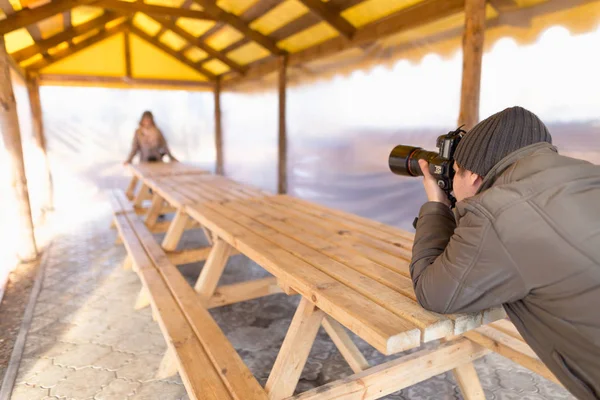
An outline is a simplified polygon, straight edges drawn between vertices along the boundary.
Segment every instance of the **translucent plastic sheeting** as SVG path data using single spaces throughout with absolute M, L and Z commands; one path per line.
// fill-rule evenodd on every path
M 181 161 L 190 162 L 208 170 L 214 170 L 215 155 L 214 144 L 214 105 L 212 93 L 174 91 L 130 90 L 95 88 L 42 87 L 41 96 L 48 150 L 56 189 L 56 198 L 58 206 L 71 204 L 82 206 L 78 203 L 111 187 L 126 187 L 128 177 L 122 164 L 129 154 L 134 133 L 143 110 L 153 111 L 157 125 L 163 132 L 173 154 Z
M 444 60 L 435 55 L 427 55 L 417 65 L 401 61 L 389 69 L 377 67 L 367 73 L 355 72 L 349 76 L 290 89 L 288 97 L 289 173 L 289 190 L 294 195 L 410 230 L 412 222 L 426 198 L 419 178 L 405 178 L 394 175 L 388 170 L 388 154 L 396 144 L 408 144 L 436 151 L 434 138 L 456 128 L 458 112 L 462 55 L 458 53 L 454 57 Z M 600 59 L 588 57 L 597 49 L 600 32 L 572 36 L 562 28 L 554 28 L 547 31 L 535 45 L 519 46 L 514 42 L 501 41 L 484 57 L 481 106 L 481 119 L 510 106 L 521 105 L 537 113 L 548 126 L 561 153 L 600 164 L 600 82 L 597 77 Z
M 234 179 L 252 184 L 273 193 L 277 192 L 278 160 L 278 99 L 276 91 L 274 90 L 258 94 L 248 94 L 224 93 L 221 97 L 223 133 L 224 168 L 227 176 Z
M 388 166 L 388 157 L 391 150 L 397 144 L 417 145 L 435 151 L 435 137 L 455 128 L 460 87 L 461 58 L 457 56 L 447 63 L 435 56 L 427 56 L 419 66 L 400 61 L 391 70 L 381 67 L 375 68 L 368 74 L 357 72 L 347 77 L 339 77 L 329 82 L 291 89 L 288 98 L 289 170 L 290 192 L 297 196 L 404 228 L 409 229 L 419 207 L 425 200 L 419 179 L 401 177 L 391 173 Z

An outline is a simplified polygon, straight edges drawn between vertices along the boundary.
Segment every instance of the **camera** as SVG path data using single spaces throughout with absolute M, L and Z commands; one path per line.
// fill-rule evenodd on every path
M 391 152 L 389 158 L 389 165 L 390 169 L 394 174 L 406 176 L 422 176 L 423 174 L 418 162 L 421 158 L 429 163 L 429 171 L 433 177 L 437 180 L 438 185 L 447 195 L 451 203 L 452 207 L 454 207 L 456 200 L 452 194 L 453 187 L 452 185 L 454 174 L 453 164 L 454 162 L 454 154 L 461 139 L 465 133 L 461 126 L 456 130 L 444 135 L 438 137 L 436 145 L 438 152 L 427 151 L 419 147 L 400 145 L 396 146 Z

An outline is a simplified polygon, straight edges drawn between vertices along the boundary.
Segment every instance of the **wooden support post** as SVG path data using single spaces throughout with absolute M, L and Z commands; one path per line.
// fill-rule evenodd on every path
M 146 216 L 145 225 L 150 229 L 154 227 L 160 214 L 161 213 L 164 201 L 162 197 L 158 193 L 154 192 L 151 205 Z
M 149 196 L 149 187 L 144 183 L 142 183 L 141 187 L 134 200 L 134 207 L 139 208 L 141 208 L 143 204 L 143 201 L 147 199 Z
M 137 185 L 139 179 L 137 176 L 133 176 L 128 187 L 126 191 L 126 195 L 129 200 L 134 200 L 135 196 L 135 189 Z
M 0 127 L 10 167 L 12 194 L 18 213 L 17 231 L 14 236 L 18 238 L 17 255 L 24 262 L 35 260 L 38 256 L 26 178 L 21 136 L 9 66 L 9 57 L 6 51 L 4 36 L 0 36 L 0 72 L 1 76 L 0 87 Z
M 169 346 L 161 361 L 158 371 L 156 375 L 156 379 L 164 379 L 175 375 L 178 371 L 177 356 L 176 358 L 175 350 Z
M 465 26 L 463 38 L 463 68 L 460 113 L 458 121 L 459 125 L 465 125 L 466 130 L 471 129 L 479 120 L 480 87 L 481 81 L 481 71 L 484 41 L 486 0 L 465 0 Z
M 186 227 L 188 218 L 189 218 L 182 209 L 179 209 L 176 214 L 170 225 L 168 230 L 163 240 L 162 245 L 163 249 L 167 251 L 172 251 L 176 250 L 177 246 Z
M 369 364 L 358 348 L 352 341 L 352 340 L 342 325 L 330 317 L 326 316 L 322 322 L 324 328 L 344 358 L 352 369 L 356 374 L 369 368 Z
M 201 301 L 204 306 L 208 306 L 209 300 L 213 296 L 219 280 L 227 263 L 232 249 L 230 245 L 218 237 L 215 241 L 209 256 L 202 270 L 194 288 L 199 295 Z
M 132 269 L 133 265 L 133 258 L 129 255 L 127 255 L 124 260 L 122 266 L 124 270 L 128 270 Z M 119 234 L 118 238 L 121 243 L 122 243 L 122 239 L 121 241 L 120 236 Z
M 144 308 L 150 305 L 151 303 L 150 294 L 147 288 L 146 287 L 142 287 L 137 297 L 134 307 L 135 310 L 139 310 Z
M 225 174 L 224 173 L 223 144 L 222 131 L 221 102 L 220 100 L 221 94 L 221 90 L 222 86 L 220 78 L 217 78 L 215 83 L 214 94 L 215 128 L 215 136 L 216 158 L 216 174 L 221 175 Z
M 277 279 L 273 277 L 259 279 L 233 284 L 218 287 L 215 291 L 208 304 L 208 308 L 214 308 L 262 297 L 283 292 L 282 291 L 277 284 Z
M 302 298 L 280 350 L 265 387 L 270 399 L 274 400 L 286 398 L 292 396 L 296 387 L 323 318 L 325 314 L 313 304 L 305 298 Z
M 129 30 L 127 29 L 124 33 L 124 55 L 126 66 L 126 77 L 131 79 L 132 75 L 131 52 L 130 39 Z
M 35 75 L 30 77 L 27 83 L 30 105 L 33 121 L 33 131 L 36 145 L 38 149 L 40 159 L 43 160 L 44 170 L 44 176 L 45 196 L 43 204 L 43 211 L 50 211 L 54 209 L 53 192 L 53 183 L 49 160 L 47 153 L 47 148 L 43 125 L 41 101 L 39 91 L 39 77 Z
M 278 148 L 278 193 L 283 194 L 287 193 L 287 145 L 286 122 L 286 95 L 287 73 L 287 67 L 288 59 L 287 55 L 279 56 L 279 62 L 278 66 L 279 74 L 279 125 Z
M 473 363 L 465 363 L 453 369 L 454 376 L 461 390 L 464 400 L 485 400 L 485 395 Z

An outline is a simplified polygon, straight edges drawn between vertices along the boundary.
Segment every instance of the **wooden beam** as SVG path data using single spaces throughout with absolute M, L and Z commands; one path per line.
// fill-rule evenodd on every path
M 463 11 L 465 0 L 424 0 L 424 1 L 406 9 L 398 12 L 382 20 L 371 23 L 359 29 L 351 40 L 340 37 L 333 38 L 310 48 L 289 55 L 288 66 L 293 66 L 313 61 L 373 41 L 386 36 L 411 29 L 458 13 Z M 264 59 L 251 66 L 245 77 L 235 77 L 226 81 L 225 86 L 230 87 L 245 79 L 255 79 L 278 70 L 278 59 Z
M 12 58 L 19 62 L 23 61 L 36 55 L 37 54 L 47 52 L 50 48 L 54 47 L 63 42 L 72 40 L 75 37 L 79 36 L 95 29 L 102 28 L 109 22 L 119 18 L 117 14 L 109 12 L 102 15 L 76 27 L 71 28 L 32 45 L 11 54 Z
M 215 136 L 216 158 L 216 173 L 219 175 L 224 175 L 223 143 L 222 133 L 221 106 L 220 96 L 221 92 L 221 80 L 222 79 L 218 78 L 215 84 L 214 95 L 215 95 L 214 99 L 215 121 Z
M 220 52 L 211 47 L 175 24 L 174 22 L 166 18 L 153 18 L 165 28 L 172 31 L 183 38 L 190 43 L 198 47 L 211 56 L 221 61 L 237 72 L 244 73 L 247 71 L 247 67 L 244 67 L 233 61 Z
M 132 25 L 130 25 L 131 32 L 135 34 L 154 46 L 168 54 L 193 69 L 202 74 L 208 78 L 213 81 L 217 78 L 213 73 L 201 67 L 196 65 L 190 60 L 180 53 L 172 49 L 149 35 L 143 31 Z
M 57 0 L 33 9 L 26 8 L 9 16 L 4 20 L 0 22 L 0 35 L 4 35 L 18 29 L 31 25 L 78 6 L 93 4 L 99 0 Z
M 17 207 L 17 224 L 13 228 L 14 232 L 13 236 L 17 238 L 17 255 L 24 262 L 35 260 L 38 255 L 27 185 L 21 136 L 15 100 L 9 66 L 9 57 L 6 52 L 4 36 L 0 36 L 0 129 L 8 158 L 11 181 L 11 194 Z
M 231 13 L 225 11 L 216 5 L 216 3 L 212 0 L 193 0 L 205 9 L 205 11 L 217 20 L 225 22 L 245 35 L 249 38 L 261 45 L 274 54 L 282 54 L 285 52 L 278 48 L 274 40 L 252 29 L 242 20 L 237 16 Z
M 30 106 L 32 115 L 34 139 L 39 151 L 39 156 L 41 159 L 39 164 L 43 165 L 44 185 L 44 200 L 42 208 L 43 211 L 49 211 L 54 209 L 53 192 L 53 183 L 49 161 L 47 153 L 47 149 L 45 135 L 43 126 L 42 109 L 39 91 L 39 76 L 31 76 L 27 83 Z
M 214 85 L 210 82 L 174 80 L 137 78 L 117 77 L 91 76 L 65 75 L 40 75 L 41 85 L 62 86 L 82 86 L 105 87 L 115 87 L 120 88 L 124 87 L 147 88 L 169 90 L 206 91 L 212 89 Z M 158 232 L 165 232 L 165 229 Z M 166 223 L 171 223 L 167 220 Z
M 258 0 L 251 6 L 242 13 L 241 18 L 244 22 L 248 24 L 259 18 L 283 2 L 283 0 Z
M 72 15 L 71 10 L 70 10 L 63 12 L 63 30 L 69 30 L 72 26 Z
M 177 17 L 206 20 L 215 20 L 210 15 L 203 11 L 196 10 L 178 7 L 171 7 L 147 4 L 139 1 L 133 2 L 126 2 L 118 0 L 101 0 L 97 5 L 97 6 L 109 9 L 133 13 L 140 12 L 159 17 Z
M 293 395 L 313 344 L 319 329 L 322 320 L 325 315 L 323 311 L 318 308 L 303 296 L 296 311 L 265 386 L 265 389 L 269 395 L 269 399 L 283 399 Z
M 127 24 L 124 22 L 109 29 L 103 30 L 99 33 L 55 54 L 55 55 L 47 57 L 27 67 L 27 71 L 38 71 L 49 66 L 50 65 L 74 54 L 93 45 L 118 33 L 122 32 L 127 28 Z
M 286 121 L 286 95 L 287 73 L 287 65 L 288 55 L 279 56 L 279 68 L 278 91 L 279 115 L 278 120 L 279 124 L 278 139 L 278 193 L 283 194 L 287 193 L 287 144 Z
M 489 2 L 497 11 L 501 12 L 508 11 L 512 11 L 518 9 L 519 7 L 515 0 L 489 0 Z
M 319 0 L 301 0 L 302 3 L 312 11 L 318 15 L 340 33 L 348 39 L 352 38 L 356 31 L 355 27 L 331 7 L 330 5 Z
M 208 304 L 208 308 L 214 308 L 262 297 L 283 292 L 282 291 L 277 284 L 277 280 L 274 276 L 265 278 L 221 286 L 216 289 Z
M 129 30 L 124 31 L 124 56 L 126 67 L 126 77 L 128 78 L 132 78 L 132 69 L 131 54 L 131 50 L 130 39 Z
M 460 112 L 458 120 L 459 125 L 465 125 L 466 130 L 471 129 L 479 120 L 481 74 L 484 40 L 486 0 L 466 0 L 465 5 L 465 28 L 463 38 L 463 63 L 462 80 Z
M 296 400 L 324 400 L 345 399 L 352 400 L 356 399 L 365 400 L 377 399 L 440 374 L 486 355 L 490 352 L 464 338 L 451 342 L 443 343 L 433 349 L 421 350 L 366 370 L 357 374 L 338 380 L 303 393 L 290 398 Z

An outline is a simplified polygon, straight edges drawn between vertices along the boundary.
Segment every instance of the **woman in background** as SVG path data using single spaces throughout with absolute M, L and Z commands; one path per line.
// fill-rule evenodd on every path
M 178 161 L 171 153 L 162 132 L 156 126 L 153 115 L 150 111 L 145 111 L 142 116 L 138 128 L 135 133 L 130 154 L 124 164 L 130 164 L 138 151 L 140 155 L 140 162 L 163 162 L 163 155 L 168 155 L 171 161 Z

